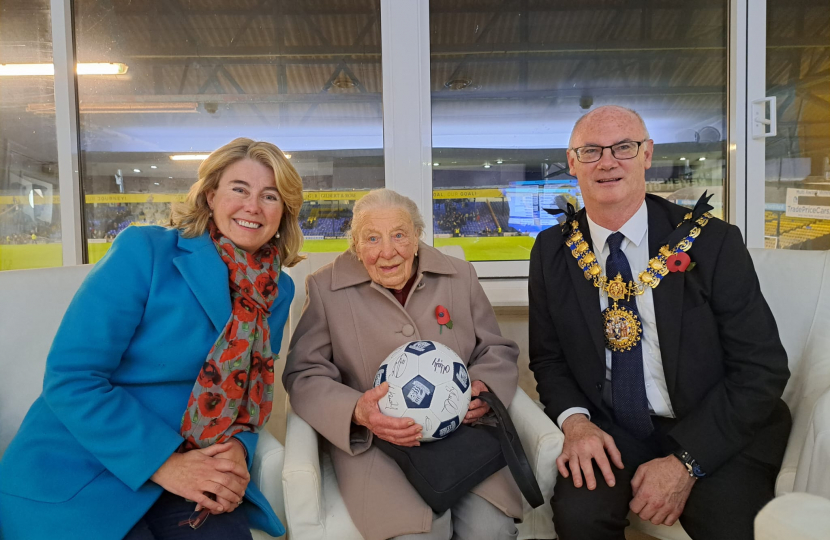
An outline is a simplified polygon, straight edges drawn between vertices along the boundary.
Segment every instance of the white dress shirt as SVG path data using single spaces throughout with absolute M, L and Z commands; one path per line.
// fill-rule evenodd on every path
M 647 396 L 650 410 L 655 415 L 674 418 L 674 414 L 670 401 L 663 366 L 657 331 L 652 288 L 646 287 L 645 293 L 635 298 L 642 327 L 642 340 L 643 370 Z M 628 260 L 635 282 L 639 273 L 646 269 L 649 259 L 648 230 L 648 212 L 645 200 L 639 209 L 619 230 L 624 236 L 621 248 Z M 607 258 L 611 252 L 606 239 L 615 232 L 598 225 L 587 216 L 590 233 L 597 261 L 604 273 Z M 562 412 L 557 419 L 560 429 L 565 419 L 574 414 L 580 413 L 590 417 L 588 410 L 581 407 L 571 407 Z M 605 348 L 606 368 L 606 384 L 611 384 L 612 364 L 612 350 Z M 600 310 L 604 310 L 609 304 L 607 294 L 598 290 Z M 596 250 L 600 245 L 602 250 Z

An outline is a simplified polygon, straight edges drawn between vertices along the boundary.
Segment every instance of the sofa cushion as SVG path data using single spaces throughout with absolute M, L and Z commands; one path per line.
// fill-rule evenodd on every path
M 4 392 L 0 392 L 0 457 L 19 428 L 26 413 L 31 405 L 41 393 L 47 355 L 62 318 L 73 296 L 93 265 L 78 266 L 33 270 L 8 271 L 0 272 L 0 289 L 2 293 L 3 307 L 0 312 L 0 368 L 3 375 Z

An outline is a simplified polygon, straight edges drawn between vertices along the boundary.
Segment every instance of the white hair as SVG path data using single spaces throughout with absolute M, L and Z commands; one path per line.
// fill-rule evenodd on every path
M 350 251 L 355 252 L 357 240 L 364 224 L 367 212 L 371 210 L 397 208 L 401 209 L 407 212 L 415 229 L 416 238 L 420 238 L 425 227 L 425 223 L 415 202 L 411 199 L 392 190 L 384 188 L 371 191 L 356 202 L 354 206 L 350 230 L 350 238 L 349 247 Z

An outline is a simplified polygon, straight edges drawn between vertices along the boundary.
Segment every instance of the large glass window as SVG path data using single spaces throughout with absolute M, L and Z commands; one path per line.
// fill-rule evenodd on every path
M 768 95 L 777 97 L 777 136 L 766 139 L 765 196 L 765 246 L 769 248 L 790 249 L 830 249 L 830 4 L 825 0 L 767 0 L 766 86 Z
M 583 205 L 576 179 L 568 174 L 566 151 L 571 128 L 581 115 L 603 104 L 620 104 L 641 113 L 655 142 L 653 165 L 646 175 L 647 191 L 684 205 L 692 205 L 705 189 L 714 194 L 715 213 L 723 215 L 723 189 L 726 172 L 727 60 L 727 0 L 706 0 L 695 2 L 656 1 L 645 3 L 539 0 L 504 2 L 500 0 L 430 0 L 434 221 L 435 245 L 461 244 L 469 261 L 527 260 L 536 234 L 555 222 L 544 212 L 560 194 L 579 208 Z
M 300 218 L 308 251 L 343 251 L 354 201 L 367 190 L 384 186 L 379 0 L 292 2 L 283 0 L 267 2 L 208 0 L 200 3 L 75 0 L 77 61 L 115 63 L 117 74 L 82 78 L 79 82 L 83 184 L 86 196 L 86 229 L 91 263 L 103 256 L 113 238 L 130 224 L 166 224 L 171 202 L 181 200 L 196 177 L 200 157 L 239 136 L 272 142 L 283 150 L 303 177 L 306 199 Z
M 18 1 L 0 3 L 0 122 L 0 270 L 23 269 L 60 266 L 62 261 L 55 111 L 50 5 L 48 0 Z

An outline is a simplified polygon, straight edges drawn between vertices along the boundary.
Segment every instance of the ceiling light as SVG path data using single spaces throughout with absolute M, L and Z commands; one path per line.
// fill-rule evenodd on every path
M 486 163 L 482 166 L 485 168 L 489 168 L 492 166 L 488 163 Z
M 79 63 L 77 66 L 77 73 L 80 75 L 124 75 L 128 70 L 128 65 L 121 63 Z
M 209 157 L 209 154 L 182 154 L 180 155 L 171 155 L 170 159 L 174 161 L 201 161 Z
M 150 168 L 153 169 L 157 169 L 157 166 L 153 165 L 151 165 Z
M 458 78 L 445 82 L 444 86 L 451 90 L 461 90 L 466 88 L 470 86 L 472 82 L 470 78 Z
M 436 167 L 440 165 L 440 163 L 436 162 L 435 163 L 434 161 L 433 166 L 437 166 Z
M 284 157 L 287 159 L 291 159 L 292 155 L 293 154 L 288 153 L 284 153 Z
M 496 162 L 498 164 L 502 164 L 503 162 L 503 160 L 501 159 L 497 159 Z
M 199 105 L 195 102 L 162 103 L 145 102 L 101 103 L 88 103 L 80 102 L 79 107 L 79 112 L 83 114 L 110 113 L 196 113 Z M 26 111 L 38 114 L 55 114 L 55 107 L 54 103 L 34 103 L 27 104 Z
M 135 168 L 134 170 L 133 168 L 133 172 L 138 173 L 142 172 L 140 170 L 140 169 Z
M 170 179 L 173 179 L 173 177 L 171 176 L 167 177 Z
M 706 159 L 706 157 L 701 157 L 700 156 L 699 161 L 705 161 Z
M 684 157 L 680 157 L 679 159 L 680 161 L 684 161 L 687 159 Z
M 153 184 L 157 186 L 161 184 L 159 182 L 155 182 L 155 183 Z
M 355 87 L 357 84 L 342 71 L 334 81 L 332 81 L 332 85 L 338 88 L 343 89 L 350 89 Z
M 0 64 L 0 76 L 54 76 L 54 64 L 50 63 L 42 63 L 40 64 Z M 76 69 L 78 75 L 122 75 L 128 72 L 128 65 L 121 63 L 78 63 Z

